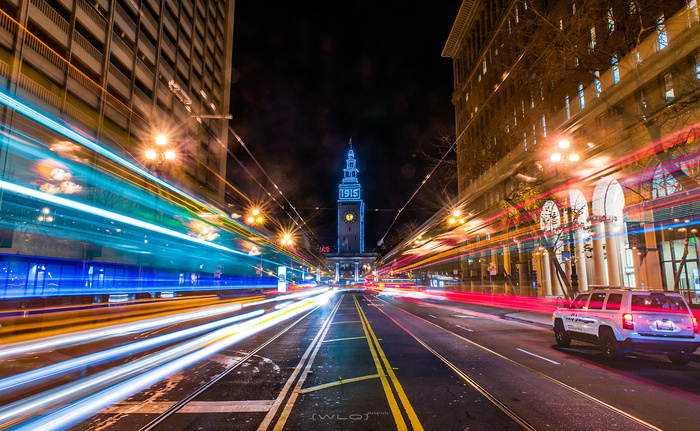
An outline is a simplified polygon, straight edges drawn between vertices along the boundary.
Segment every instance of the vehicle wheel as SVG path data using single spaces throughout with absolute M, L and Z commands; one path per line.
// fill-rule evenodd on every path
M 609 360 L 613 360 L 618 361 L 622 359 L 624 352 L 619 346 L 614 336 L 610 331 L 607 331 L 602 334 L 601 339 L 601 349 L 604 357 Z
M 691 356 L 690 354 L 686 354 L 682 352 L 678 352 L 680 353 L 670 354 L 666 355 L 670 361 L 675 364 L 682 365 L 688 364 L 691 360 Z
M 571 338 L 568 333 L 564 328 L 562 322 L 556 322 L 554 330 L 555 339 L 557 344 L 562 347 L 566 347 L 570 345 L 571 341 Z

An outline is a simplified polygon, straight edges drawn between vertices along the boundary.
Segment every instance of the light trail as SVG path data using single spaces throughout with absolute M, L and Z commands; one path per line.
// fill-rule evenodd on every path
M 97 143 L 87 138 L 32 108 L 20 102 L 3 91 L 0 91 L 0 103 L 13 109 L 19 113 L 70 139 L 125 167 L 154 182 L 206 208 L 215 213 L 226 216 L 226 213 L 221 212 L 152 174 L 145 169 L 108 150 Z M 232 223 L 241 224 L 239 223 L 231 219 Z
M 0 313 L 0 324 L 8 320 L 10 324 L 0 330 L 0 335 L 4 345 L 25 341 L 31 336 L 32 341 L 69 332 L 73 333 L 110 326 L 120 323 L 128 323 L 169 316 L 175 313 L 191 312 L 218 307 L 228 304 L 251 302 L 265 297 L 260 295 L 253 295 L 230 301 L 223 301 L 217 296 L 184 297 L 158 300 L 146 299 L 135 300 L 134 303 L 125 303 L 116 308 L 102 305 L 72 305 L 22 309 L 22 313 L 28 313 L 18 318 L 16 310 Z M 91 315 L 85 316 L 85 312 Z M 16 330 L 19 334 L 13 334 Z
M 173 237 L 175 238 L 224 251 L 241 256 L 249 257 L 248 253 L 237 251 L 221 245 L 207 241 L 151 223 L 113 212 L 61 197 L 36 190 L 5 181 L 0 181 L 0 188 L 8 191 L 40 200 L 67 208 L 110 219 Z
M 95 340 L 121 336 L 131 333 L 159 328 L 189 320 L 194 320 L 237 311 L 244 307 L 240 304 L 235 304 L 191 312 L 164 317 L 145 320 L 133 323 L 120 324 L 108 327 L 91 330 L 87 330 L 69 335 L 59 335 L 37 340 L 33 340 L 5 345 L 0 352 L 0 359 L 5 359 L 13 357 L 87 343 Z
M 204 324 L 159 336 L 131 343 L 114 348 L 90 354 L 61 362 L 9 377 L 0 379 L 0 392 L 27 386 L 49 379 L 80 368 L 97 365 L 121 358 L 175 341 L 179 340 L 243 320 L 264 314 L 264 310 L 260 309 L 248 313 Z
M 12 429 L 19 430 L 59 430 L 66 429 L 111 405 L 128 397 L 177 372 L 261 331 L 326 303 L 335 293 L 331 291 L 296 302 L 283 309 L 271 312 L 246 322 L 219 329 L 209 334 L 149 356 L 82 379 L 25 399 L 0 408 L 0 427 L 15 425 Z M 24 420 L 42 413 L 44 415 L 20 424 Z
M 121 336 L 126 334 L 158 328 L 182 322 L 188 320 L 194 320 L 237 311 L 244 307 L 250 307 L 278 301 L 283 301 L 323 293 L 329 290 L 328 288 L 308 290 L 243 304 L 236 304 L 184 313 L 165 317 L 143 320 L 133 323 L 120 324 L 104 328 L 83 331 L 69 335 L 59 335 L 37 340 L 7 344 L 0 351 L 0 359 L 4 359 L 33 353 L 82 344 L 99 339 Z

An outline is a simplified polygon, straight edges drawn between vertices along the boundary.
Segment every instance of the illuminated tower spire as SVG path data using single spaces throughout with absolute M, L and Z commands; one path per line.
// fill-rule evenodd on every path
M 343 170 L 343 179 L 339 186 L 338 209 L 338 253 L 364 253 L 364 203 L 361 197 L 361 186 L 358 179 L 358 170 L 356 164 L 354 151 L 352 148 L 352 138 L 349 142 L 350 147 L 346 161 L 346 166 Z

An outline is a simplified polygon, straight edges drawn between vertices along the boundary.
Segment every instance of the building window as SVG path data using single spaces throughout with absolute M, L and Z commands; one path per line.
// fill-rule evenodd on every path
M 546 127 L 546 120 L 544 114 L 541 118 L 543 134 L 543 137 L 545 137 L 547 136 Z
M 524 147 L 525 151 L 527 151 L 527 135 L 524 131 L 523 136 Z
M 590 49 L 594 49 L 596 45 L 596 38 L 595 27 L 591 27 L 590 30 Z
M 666 30 L 665 26 L 665 22 L 664 15 L 662 14 L 657 18 L 656 22 L 657 36 L 658 38 L 659 50 L 661 50 L 668 46 L 668 39 Z
M 674 98 L 673 79 L 673 78 L 671 73 L 667 73 L 664 77 L 664 93 L 666 100 L 670 100 Z
M 573 16 L 576 12 L 576 7 L 575 2 L 572 2 L 570 5 L 570 11 Z
M 612 63 L 613 79 L 614 83 L 618 83 L 620 81 L 620 77 L 618 64 L 618 60 L 617 55 L 613 55 L 612 59 Z
M 568 94 L 566 97 L 565 95 L 565 102 L 566 118 L 569 119 L 570 117 L 570 102 Z
M 596 93 L 596 97 L 600 97 L 599 96 L 602 90 L 600 79 L 600 73 L 599 71 L 595 71 L 594 73 L 595 77 L 595 83 Z
M 580 106 L 580 109 L 584 109 L 585 107 L 585 101 L 584 96 L 583 85 L 579 83 L 578 90 Z
M 485 75 L 487 71 L 487 62 L 485 58 L 483 61 L 483 74 Z
M 613 17 L 613 12 L 612 8 L 609 8 L 606 13 L 607 25 L 609 35 L 610 34 L 614 32 L 615 28 L 615 23 Z
M 689 26 L 692 26 L 692 24 L 699 21 L 699 15 L 698 11 L 697 0 L 686 0 L 686 5 L 688 10 Z
M 697 54 L 694 56 L 695 64 L 696 79 L 700 79 L 700 54 Z
M 533 123 L 532 128 L 533 142 L 533 146 L 536 145 L 536 127 Z
M 523 1 L 524 10 L 527 10 L 527 1 Z
M 518 8 L 516 5 L 514 12 L 515 19 L 515 23 L 518 24 L 519 22 Z
M 563 31 L 563 19 L 560 19 L 559 21 L 559 25 L 560 31 Z

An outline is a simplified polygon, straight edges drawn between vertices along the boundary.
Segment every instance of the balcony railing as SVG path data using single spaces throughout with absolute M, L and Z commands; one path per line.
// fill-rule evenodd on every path
M 12 48 L 14 44 L 14 39 L 17 32 L 17 24 L 4 13 L 5 12 L 0 11 L 0 43 L 8 48 Z
M 112 52 L 117 55 L 117 56 L 121 62 L 129 67 L 133 67 L 133 50 L 122 40 L 120 36 L 113 32 L 112 37 Z
M 77 107 L 70 103 L 66 103 L 64 107 L 64 111 L 69 115 L 85 124 L 92 129 L 96 131 L 98 124 L 94 117 L 88 114 L 81 108 Z
M 151 63 L 155 64 L 156 60 L 155 48 L 151 42 L 145 37 L 141 37 L 139 41 L 139 47 L 140 49 L 150 61 Z
M 62 102 L 61 97 L 52 92 L 24 74 L 20 73 L 19 76 L 19 86 L 54 108 L 60 109 Z
M 126 77 L 123 73 L 112 64 L 110 64 L 109 71 L 110 77 L 109 81 L 120 93 L 124 98 L 129 99 L 130 97 L 130 91 L 131 83 L 130 79 Z
M 55 72 L 60 75 L 66 71 L 67 63 L 64 59 L 37 39 L 25 32 L 25 46 L 28 47 L 53 66 L 59 70 Z M 60 82 L 62 78 L 56 75 L 57 80 Z M 47 70 L 44 70 L 45 73 L 51 73 Z M 37 64 L 35 66 L 39 67 L 43 65 Z
M 74 42 L 82 48 L 100 64 L 102 63 L 103 55 L 98 49 L 94 46 L 83 36 L 79 32 L 75 31 L 73 34 L 73 38 Z
M 132 41 L 136 41 L 136 32 L 137 30 L 136 21 L 134 21 L 129 13 L 117 2 L 115 6 L 116 13 L 114 17 L 115 21 L 124 32 Z
M 54 24 L 61 30 L 66 34 L 68 34 L 70 27 L 69 23 L 54 9 L 44 0 L 30 0 L 30 3 L 36 8 Z
M 78 6 L 90 19 L 100 30 L 101 33 L 104 34 L 107 24 L 104 19 L 87 1 L 83 0 L 78 0 Z

